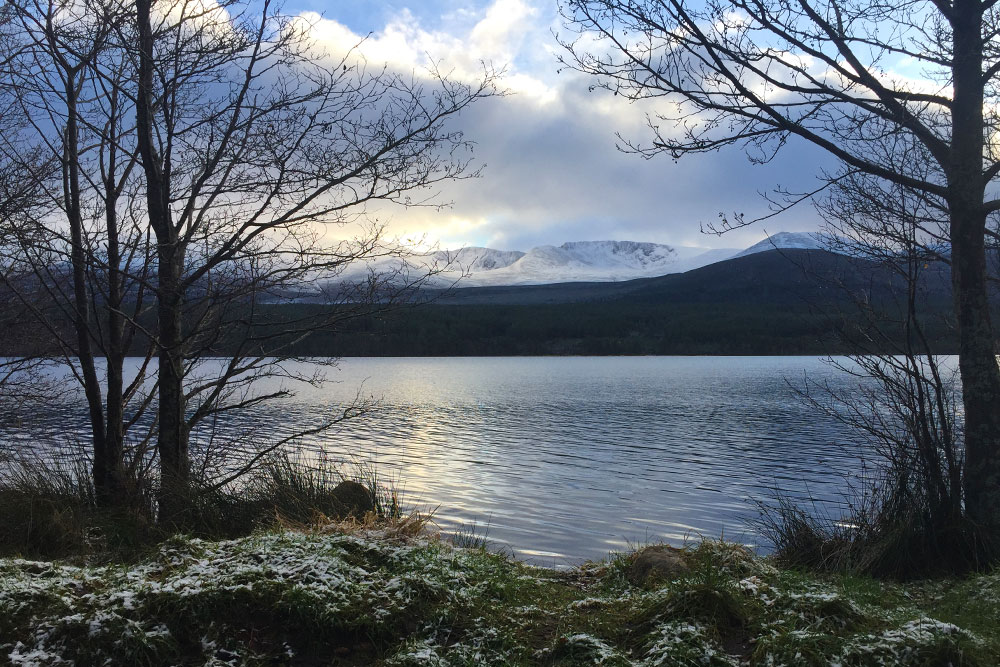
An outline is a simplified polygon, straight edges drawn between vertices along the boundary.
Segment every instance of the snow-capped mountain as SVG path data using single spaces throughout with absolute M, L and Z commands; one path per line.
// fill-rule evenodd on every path
M 695 259 L 707 249 L 669 246 L 661 244 L 624 241 L 595 241 L 590 242 L 570 242 L 557 246 L 546 245 L 533 248 L 516 261 L 487 275 L 472 273 L 469 281 L 486 280 L 485 284 L 523 284 L 580 281 L 613 281 L 681 272 L 702 264 Z
M 770 250 L 779 249 L 826 249 L 828 244 L 824 240 L 823 236 L 817 233 L 809 232 L 778 232 L 734 255 L 736 257 L 740 257 Z
M 363 277 L 370 272 L 399 274 L 414 278 L 430 270 L 437 271 L 427 286 L 441 286 L 457 284 L 463 287 L 539 284 L 590 281 L 600 282 L 624 280 L 683 272 L 725 259 L 737 252 L 733 249 L 716 249 L 627 241 L 579 241 L 565 243 L 559 246 L 546 245 L 533 248 L 526 252 L 475 247 L 468 247 L 453 251 L 438 251 L 408 257 L 405 262 L 399 259 L 385 259 L 349 267 L 339 279 L 348 281 Z
M 470 287 L 532 285 L 571 282 L 608 282 L 681 273 L 728 259 L 780 248 L 816 249 L 825 247 L 822 237 L 814 233 L 798 232 L 780 232 L 742 251 L 730 248 L 720 249 L 629 241 L 572 241 L 558 246 L 550 245 L 537 246 L 526 251 L 471 247 L 411 255 L 406 258 L 384 258 L 369 262 L 359 262 L 347 268 L 336 280 L 341 283 L 361 280 L 372 273 L 390 276 L 390 280 L 418 280 L 428 287 Z M 435 275 L 425 279 L 429 271 Z

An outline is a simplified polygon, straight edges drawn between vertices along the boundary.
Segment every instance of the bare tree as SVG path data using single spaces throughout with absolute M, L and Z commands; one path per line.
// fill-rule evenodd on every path
M 968 523 L 963 501 L 964 441 L 957 370 L 943 354 L 952 346 L 954 327 L 946 300 L 950 295 L 950 254 L 942 236 L 942 203 L 919 192 L 859 173 L 850 173 L 835 182 L 817 204 L 826 221 L 825 241 L 828 249 L 856 258 L 874 269 L 880 280 L 860 290 L 847 288 L 846 310 L 840 314 L 840 339 L 851 352 L 847 361 L 830 358 L 829 363 L 858 381 L 847 391 L 808 381 L 802 394 L 815 406 L 859 433 L 868 446 L 862 450 L 866 471 L 851 501 L 852 516 L 844 517 L 851 529 L 833 531 L 825 558 L 871 572 L 901 576 L 976 567 L 982 551 L 978 531 Z M 780 514 L 791 508 L 779 505 L 779 520 L 770 525 L 772 535 L 780 524 L 795 530 Z M 923 168 L 918 160 L 906 160 L 918 170 Z
M 13 63 L 7 80 L 16 94 L 15 116 L 25 126 L 21 133 L 5 135 L 0 146 L 7 162 L 17 167 L 22 180 L 43 192 L 47 203 L 19 222 L 6 219 L 4 253 L 9 262 L 25 268 L 23 280 L 5 282 L 32 316 L 38 329 L 57 342 L 60 355 L 83 388 L 91 425 L 93 483 L 100 503 L 127 503 L 126 490 L 143 455 L 132 456 L 131 470 L 125 470 L 126 438 L 129 429 L 139 422 L 150 403 L 144 389 L 149 346 L 134 378 L 125 382 L 125 361 L 141 328 L 139 317 L 144 308 L 150 244 L 140 212 L 131 99 L 135 97 L 128 57 L 116 40 L 121 25 L 133 15 L 124 4 L 96 1 L 70 6 L 58 2 L 6 3 L 15 18 L 24 47 Z M 104 358 L 103 380 L 98 357 Z
M 2 80 L 19 132 L 4 133 L 0 153 L 13 174 L 39 194 L 41 205 L 3 219 L 4 284 L 52 340 L 85 391 L 92 432 L 95 485 L 103 499 L 119 497 L 125 479 L 148 461 L 145 446 L 153 437 L 160 464 L 160 515 L 170 521 L 182 510 L 190 483 L 189 436 L 200 424 L 210 432 L 219 417 L 289 393 L 284 386 L 257 392 L 257 381 L 270 377 L 319 383 L 322 374 L 296 370 L 289 350 L 310 333 L 405 298 L 427 276 L 371 276 L 367 283 L 330 290 L 336 276 L 353 260 L 403 252 L 384 240 L 378 223 L 361 224 L 353 241 L 330 240 L 334 230 L 365 219 L 365 204 L 379 200 L 415 206 L 433 201 L 433 194 L 414 196 L 442 180 L 473 176 L 468 142 L 445 123 L 473 101 L 496 94 L 496 74 L 485 64 L 481 79 L 468 85 L 435 71 L 406 74 L 369 66 L 356 48 L 340 54 L 322 54 L 310 40 L 306 22 L 274 12 L 269 3 L 256 10 L 235 2 L 208 5 L 185 1 L 131 4 L 94 0 L 70 6 L 57 2 L 8 2 L 3 7 L 18 29 L 8 33 L 20 45 Z M 241 463 L 228 462 L 212 485 L 227 483 L 272 449 L 358 413 L 362 406 L 354 405 L 314 426 L 254 447 L 237 437 Z M 137 376 L 125 383 L 124 358 L 140 351 Z M 302 293 L 323 294 L 326 303 L 307 308 L 295 305 Z M 125 471 L 127 433 L 142 426 Z M 153 349 L 159 358 L 152 385 L 146 382 Z
M 988 191 L 1000 173 L 1000 160 L 994 140 L 1000 56 L 995 39 L 1000 22 L 993 0 L 938 0 L 928 3 L 883 4 L 828 2 L 712 1 L 697 6 L 682 0 L 642 0 L 635 2 L 572 0 L 561 6 L 568 28 L 593 38 L 584 41 L 565 40 L 567 65 L 597 77 L 598 85 L 633 100 L 664 98 L 649 119 L 653 143 L 627 145 L 646 156 L 664 153 L 677 157 L 735 144 L 744 146 L 758 162 L 770 160 L 785 143 L 796 137 L 821 147 L 843 163 L 844 170 L 827 178 L 829 182 L 856 172 L 936 198 L 946 211 L 965 427 L 964 498 L 966 512 L 996 549 L 1000 542 L 1000 374 L 990 316 L 985 239 L 995 236 L 986 221 L 1000 206 Z M 919 147 L 927 162 L 923 174 L 901 166 L 896 145 Z M 913 81 L 892 73 L 891 67 L 903 57 L 918 65 L 921 79 Z
M 292 372 L 281 366 L 282 345 L 343 314 L 336 310 L 269 328 L 258 328 L 256 315 L 263 301 L 276 300 L 293 284 L 342 269 L 348 262 L 381 252 L 377 233 L 353 243 L 329 243 L 330 229 L 352 221 L 369 201 L 385 200 L 407 204 L 420 202 L 410 195 L 439 181 L 469 175 L 465 139 L 445 123 L 474 101 L 495 94 L 495 74 L 486 67 L 480 80 L 470 84 L 449 79 L 439 72 L 400 74 L 385 68 L 370 68 L 357 51 L 325 55 L 311 42 L 305 22 L 279 14 L 268 1 L 258 9 L 233 1 L 210 5 L 182 0 L 156 3 L 140 0 L 136 4 L 138 88 L 136 107 L 138 145 L 143 169 L 148 221 L 156 240 L 156 275 L 158 374 L 158 451 L 161 469 L 161 511 L 168 520 L 180 511 L 190 483 L 190 429 L 217 412 L 250 405 L 273 396 L 238 392 L 234 403 L 231 389 L 245 388 L 263 375 Z M 236 320 L 244 324 L 238 343 L 226 347 L 226 360 L 214 372 L 196 361 L 214 348 L 220 330 Z

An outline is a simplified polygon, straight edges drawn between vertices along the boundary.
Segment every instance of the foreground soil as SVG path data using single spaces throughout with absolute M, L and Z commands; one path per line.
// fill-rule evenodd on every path
M 10 559 L 0 559 L 0 663 L 19 665 L 670 665 L 726 666 L 747 665 L 1000 665 L 1000 572 L 962 580 L 896 584 L 855 577 L 822 577 L 779 569 L 736 545 L 712 541 L 690 546 L 683 555 L 689 569 L 671 581 L 654 579 L 635 586 L 627 578 L 631 555 L 621 555 L 571 571 L 537 569 L 483 549 L 458 549 L 439 540 L 372 532 L 269 533 L 222 543 L 175 537 L 139 563 L 88 566 Z

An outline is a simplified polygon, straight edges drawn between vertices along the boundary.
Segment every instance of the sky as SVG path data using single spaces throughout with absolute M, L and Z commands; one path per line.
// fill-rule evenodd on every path
M 762 223 L 718 237 L 700 232 L 701 224 L 717 221 L 720 213 L 742 212 L 749 218 L 769 212 L 761 194 L 778 186 L 802 192 L 816 188 L 820 166 L 829 162 L 817 148 L 792 142 L 770 165 L 752 165 L 738 146 L 710 154 L 688 156 L 677 162 L 664 155 L 649 161 L 616 149 L 616 131 L 631 140 L 647 140 L 644 109 L 605 92 L 588 90 L 593 80 L 576 72 L 559 71 L 559 47 L 552 33 L 561 29 L 555 0 L 291 0 L 283 9 L 315 21 L 315 38 L 334 47 L 367 38 L 361 47 L 369 62 L 387 62 L 394 67 L 420 70 L 430 57 L 459 74 L 476 72 L 482 60 L 506 71 L 501 83 L 510 95 L 476 102 L 455 123 L 475 145 L 475 162 L 484 168 L 481 177 L 440 186 L 436 199 L 450 205 L 443 209 L 394 207 L 376 212 L 391 234 L 449 248 L 472 246 L 525 250 L 538 245 L 594 240 L 630 240 L 694 246 L 742 248 L 778 231 L 812 231 L 818 227 L 817 214 L 808 203 Z

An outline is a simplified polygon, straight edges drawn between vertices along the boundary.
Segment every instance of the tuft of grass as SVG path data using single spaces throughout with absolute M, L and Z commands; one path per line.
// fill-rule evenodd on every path
M 837 516 L 820 509 L 814 501 L 797 502 L 775 490 L 769 502 L 757 502 L 758 516 L 751 522 L 766 541 L 773 545 L 775 559 L 784 566 L 827 572 L 854 573 L 901 580 L 960 575 L 987 570 L 998 552 L 979 526 L 960 513 L 935 519 L 936 513 L 927 505 L 928 499 L 921 493 L 914 494 L 908 485 L 913 481 L 905 468 L 897 469 L 890 465 L 879 475 L 869 474 L 859 487 L 853 487 L 844 499 L 845 516 Z
M 98 504 L 89 472 L 82 460 L 46 461 L 31 458 L 17 458 L 0 461 L 0 554 L 53 558 L 70 558 L 99 552 L 125 553 L 162 536 L 153 524 L 150 510 L 141 500 L 116 507 L 103 507 Z
M 538 652 L 536 656 L 549 664 L 563 666 L 605 665 L 609 667 L 625 667 L 631 664 L 620 652 L 601 639 L 586 633 L 561 634 L 551 647 Z
M 474 521 L 472 523 L 459 526 L 449 537 L 449 542 L 453 545 L 460 548 L 479 550 L 488 550 L 491 544 L 488 538 L 489 534 L 490 522 L 480 529 L 478 522 Z
M 668 665 L 680 667 L 737 667 L 740 663 L 737 657 L 727 654 L 724 648 L 701 626 L 695 624 L 679 622 L 661 624 L 651 635 L 651 641 L 645 656 L 644 665 Z
M 863 667 L 874 664 L 890 664 L 905 667 L 932 667 L 943 665 L 974 667 L 995 664 L 984 652 L 978 639 L 969 633 L 956 626 L 928 618 L 919 618 L 910 621 L 897 628 L 888 629 L 880 633 L 860 635 L 846 642 L 840 653 L 843 665 L 853 667 Z

